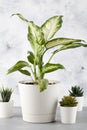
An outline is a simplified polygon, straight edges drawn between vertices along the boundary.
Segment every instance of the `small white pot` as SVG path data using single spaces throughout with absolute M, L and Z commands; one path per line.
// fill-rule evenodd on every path
M 48 84 L 48 88 L 45 91 L 41 92 L 39 90 L 39 86 L 37 85 L 29 84 L 25 84 L 20 82 L 19 85 L 19 89 L 21 102 L 22 110 L 23 120 L 28 122 L 39 123 L 51 122 L 55 120 L 56 111 L 57 107 L 57 102 L 59 90 L 59 84 L 57 83 L 49 85 Z
M 77 107 L 77 111 L 82 111 L 83 107 L 84 99 L 83 95 L 82 97 L 76 97 L 76 99 L 78 103 Z
M 77 106 L 73 107 L 64 107 L 60 106 L 61 122 L 63 123 L 66 123 L 71 124 L 76 122 L 76 116 L 77 110 Z
M 7 118 L 12 116 L 13 112 L 13 101 L 8 101 L 10 102 L 0 102 L 0 118 Z

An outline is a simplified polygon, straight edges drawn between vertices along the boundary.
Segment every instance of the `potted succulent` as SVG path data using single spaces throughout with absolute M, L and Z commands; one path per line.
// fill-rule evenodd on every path
M 72 86 L 70 91 L 69 89 L 69 95 L 75 97 L 76 97 L 76 98 L 78 102 L 78 109 L 76 110 L 81 111 L 82 111 L 83 107 L 84 99 L 83 93 L 84 94 L 83 88 L 79 87 L 81 86 L 74 85 L 76 86 Z
M 65 50 L 79 47 L 84 46 L 82 47 L 87 47 L 87 45 L 84 40 L 68 38 L 64 38 L 62 37 L 53 39 L 53 37 L 60 28 L 61 28 L 63 20 L 62 21 L 62 16 L 54 16 L 50 18 L 40 26 L 36 25 L 33 21 L 30 21 L 23 17 L 21 14 L 17 13 L 18 14 L 14 14 L 11 16 L 17 15 L 21 20 L 26 22 L 28 26 L 28 32 L 27 37 L 31 46 L 32 51 L 29 50 L 27 54 L 27 61 L 21 60 L 19 61 L 9 69 L 8 70 L 8 74 L 18 71 L 25 75 L 30 76 L 32 77 L 32 81 L 20 81 L 19 84 L 19 88 L 21 101 L 23 118 L 24 121 L 33 122 L 50 122 L 55 120 L 56 109 L 57 107 L 58 89 L 59 87 L 58 82 L 54 81 L 50 81 L 47 79 L 45 77 L 46 74 L 57 70 L 60 69 L 64 69 L 64 67 L 62 64 L 58 63 L 53 63 L 52 61 L 52 57 L 53 59 L 54 55 L 61 51 Z M 52 50 L 52 52 L 48 60 L 46 61 L 44 61 L 44 55 L 50 50 Z M 51 49 L 54 48 L 54 50 Z
M 75 97 L 69 96 L 64 96 L 60 102 L 59 101 L 60 105 L 60 108 L 61 120 L 62 123 L 75 123 L 76 119 L 77 110 L 77 106 L 78 102 L 76 101 Z
M 12 116 L 13 105 L 13 101 L 10 101 L 11 96 L 13 91 L 11 88 L 6 88 L 2 87 L 0 90 L 0 98 L 1 96 L 0 105 L 0 118 L 7 118 Z

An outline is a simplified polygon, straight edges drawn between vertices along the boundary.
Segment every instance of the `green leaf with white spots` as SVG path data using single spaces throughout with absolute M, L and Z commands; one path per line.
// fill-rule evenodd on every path
M 57 31 L 61 28 L 62 24 L 62 16 L 54 16 L 50 18 L 41 26 L 42 31 L 44 34 L 45 41 L 47 41 L 53 37 Z
M 52 40 L 51 40 L 46 43 L 45 45 L 47 49 L 55 47 L 55 46 L 66 45 L 79 42 L 83 42 L 84 41 L 79 39 L 65 38 L 57 38 Z
M 9 69 L 8 70 L 7 74 L 14 73 L 12 72 L 18 71 L 25 67 L 30 67 L 29 63 L 28 63 L 25 61 L 18 61 L 16 64 Z
M 48 73 L 55 71 L 59 69 L 64 69 L 64 66 L 60 64 L 47 63 L 47 64 L 43 66 L 42 71 L 43 74 Z
M 43 92 L 46 88 L 47 90 L 48 84 L 48 80 L 46 79 L 40 79 L 42 80 L 38 80 L 38 83 L 40 87 L 40 92 Z

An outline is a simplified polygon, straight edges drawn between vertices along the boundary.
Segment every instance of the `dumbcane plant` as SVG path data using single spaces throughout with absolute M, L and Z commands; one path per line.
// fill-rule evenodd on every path
M 60 28 L 61 28 L 63 20 L 62 21 L 62 16 L 54 16 L 45 21 L 45 23 L 40 26 L 36 25 L 33 21 L 30 21 L 23 17 L 21 14 L 17 13 L 18 14 L 13 14 L 12 16 L 16 15 L 22 20 L 27 23 L 28 27 L 28 32 L 27 37 L 31 46 L 32 50 L 33 51 L 28 51 L 27 56 L 27 61 L 21 60 L 19 61 L 13 66 L 9 69 L 8 70 L 8 74 L 12 73 L 16 71 L 18 71 L 22 73 L 23 74 L 33 77 L 34 83 L 35 83 L 39 84 L 40 90 L 40 91 L 44 91 L 47 88 L 48 84 L 48 80 L 44 78 L 46 73 L 49 73 L 55 71 L 59 69 L 64 69 L 64 66 L 62 64 L 58 63 L 56 64 L 52 62 L 52 58 L 53 58 L 55 54 L 59 53 L 59 52 L 64 50 L 71 49 L 83 46 L 83 47 L 87 47 L 87 45 L 84 40 L 68 38 L 61 37 L 57 38 L 53 38 L 53 37 Z M 52 52 L 47 62 L 45 64 L 44 61 L 44 57 L 45 53 L 50 50 L 51 48 Z M 27 70 L 23 68 L 28 67 L 28 70 Z M 52 50 L 52 48 L 55 48 L 55 50 Z

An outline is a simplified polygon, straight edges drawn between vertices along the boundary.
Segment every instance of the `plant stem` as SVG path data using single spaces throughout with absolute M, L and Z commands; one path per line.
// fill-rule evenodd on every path
M 53 56 L 61 50 L 55 50 L 52 54 L 48 61 L 48 63 L 52 60 Z
M 33 72 L 35 80 L 36 81 L 37 80 L 36 69 L 36 61 L 34 61 L 34 74 Z
M 41 56 L 39 60 L 40 62 L 38 65 L 38 71 L 39 77 L 37 78 L 42 79 L 43 78 L 42 71 L 42 58 Z
M 48 63 L 51 61 L 54 55 L 55 54 L 52 54 L 48 61 Z

